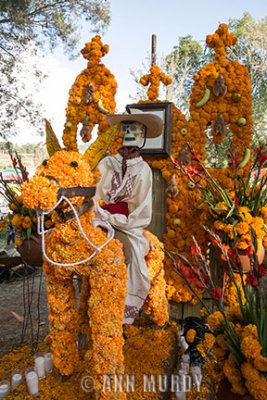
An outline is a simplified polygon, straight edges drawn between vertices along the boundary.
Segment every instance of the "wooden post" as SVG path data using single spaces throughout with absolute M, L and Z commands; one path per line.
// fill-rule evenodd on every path
M 152 36 L 152 44 L 151 59 L 151 66 L 156 64 L 156 36 L 154 33 Z

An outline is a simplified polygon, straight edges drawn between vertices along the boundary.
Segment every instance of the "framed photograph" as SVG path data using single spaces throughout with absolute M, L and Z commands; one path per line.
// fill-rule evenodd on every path
M 171 102 L 167 102 L 165 103 L 153 103 L 131 104 L 126 106 L 126 110 L 130 113 L 134 113 L 134 109 L 142 110 L 140 111 L 144 112 L 151 113 L 158 115 L 162 119 L 164 123 L 164 127 L 162 133 L 159 137 L 155 138 L 147 138 L 145 145 L 140 151 L 141 155 L 144 157 L 166 157 L 170 156 L 171 152 L 171 145 L 172 123 L 172 106 L 173 106 Z

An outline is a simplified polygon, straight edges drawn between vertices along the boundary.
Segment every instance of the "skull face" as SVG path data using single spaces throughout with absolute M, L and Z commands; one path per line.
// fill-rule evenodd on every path
M 133 121 L 125 121 L 121 123 L 121 131 L 124 136 L 123 145 L 127 147 L 132 146 L 142 147 L 144 141 L 145 131 L 145 126 L 141 123 Z

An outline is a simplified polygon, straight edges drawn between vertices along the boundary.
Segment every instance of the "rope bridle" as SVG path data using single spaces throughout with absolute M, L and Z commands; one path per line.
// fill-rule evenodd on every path
M 80 222 L 79 217 L 87 211 L 92 207 L 94 203 L 92 199 L 90 201 L 83 203 L 81 206 L 75 207 L 68 198 L 80 196 L 90 197 L 88 196 L 94 196 L 96 189 L 95 187 L 78 187 L 62 188 L 59 183 L 54 177 L 50 176 L 46 176 L 47 179 L 52 180 L 56 182 L 59 188 L 57 194 L 57 198 L 58 200 L 55 206 L 48 210 L 37 209 L 37 232 L 41 235 L 42 243 L 42 251 L 44 256 L 48 262 L 54 265 L 61 266 L 73 266 L 82 264 L 88 261 L 93 258 L 95 254 L 99 252 L 113 239 L 114 235 L 114 230 L 111 225 L 107 222 L 104 223 L 108 231 L 107 236 L 107 240 L 102 246 L 98 247 L 94 245 L 86 235 L 82 227 Z M 69 205 L 72 211 L 64 212 L 61 210 L 57 210 L 57 212 L 61 218 L 63 222 L 65 222 L 75 218 L 77 222 L 79 229 L 81 233 L 84 238 L 94 250 L 92 254 L 87 258 L 81 261 L 73 263 L 68 263 L 64 264 L 55 262 L 48 257 L 46 253 L 45 242 L 45 234 L 55 228 L 45 230 L 44 221 L 44 216 L 48 214 L 52 211 L 57 209 L 57 207 L 63 202 L 61 201 L 66 201 Z

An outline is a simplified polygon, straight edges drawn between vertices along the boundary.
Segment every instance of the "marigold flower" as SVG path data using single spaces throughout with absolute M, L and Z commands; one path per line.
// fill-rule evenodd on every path
M 15 240 L 15 244 L 16 246 L 20 246 L 24 243 L 23 242 L 21 239 L 17 238 Z
M 197 333 L 195 329 L 189 329 L 186 333 L 186 341 L 189 343 L 193 343 L 195 339 Z
M 239 222 L 241 223 L 237 223 L 235 227 L 235 230 L 237 234 L 242 235 L 246 234 L 249 230 L 249 226 L 248 224 L 244 222 Z
M 213 349 L 212 348 L 215 342 L 215 336 L 213 334 L 207 333 L 206 333 L 204 338 L 204 342 L 203 343 L 205 348 L 209 349 Z

